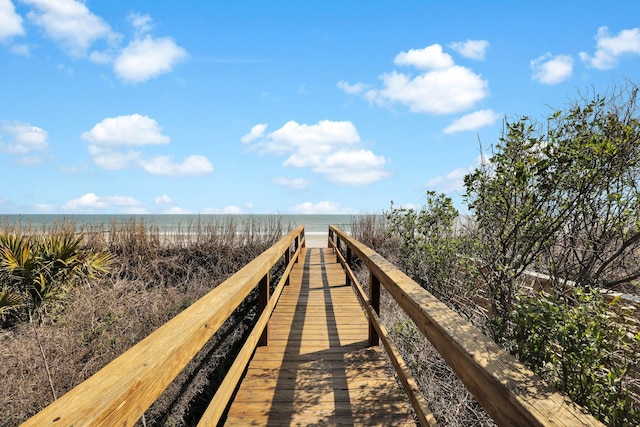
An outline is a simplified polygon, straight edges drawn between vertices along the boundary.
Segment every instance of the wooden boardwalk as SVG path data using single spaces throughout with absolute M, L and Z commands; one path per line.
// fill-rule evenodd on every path
M 368 326 L 367 321 L 351 287 L 345 283 L 345 274 L 331 249 L 309 248 L 303 250 L 300 260 L 291 273 L 289 286 L 285 287 L 269 324 L 269 345 L 257 349 L 227 415 L 226 425 L 301 425 L 363 425 L 415 425 L 402 392 L 393 377 L 393 370 L 388 366 L 383 353 L 378 347 L 368 347 Z

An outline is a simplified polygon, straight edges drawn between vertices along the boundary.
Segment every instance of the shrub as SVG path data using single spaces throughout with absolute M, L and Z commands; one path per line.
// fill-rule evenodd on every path
M 6 315 L 11 312 L 24 315 L 31 320 L 36 316 L 40 316 L 42 309 L 46 310 L 47 305 L 63 298 L 71 287 L 107 272 L 112 259 L 108 253 L 84 251 L 81 247 L 82 237 L 74 237 L 68 234 L 56 235 L 42 234 L 31 236 L 30 235 L 0 234 L 0 277 L 4 289 L 0 294 L 0 314 Z
M 602 421 L 611 426 L 639 425 L 640 421 L 640 410 L 633 407 L 628 372 L 638 363 L 636 358 L 640 351 L 640 333 L 631 339 L 626 335 L 623 316 L 616 314 L 617 300 L 608 303 L 598 291 L 581 288 L 575 288 L 563 292 L 556 290 L 531 296 L 522 294 L 517 296 L 510 318 L 509 350 L 520 360 Z
M 597 95 L 590 99 L 579 99 L 567 108 L 550 114 L 542 124 L 526 116 L 506 124 L 506 131 L 494 148 L 491 157 L 483 156 L 484 162 L 473 172 L 465 176 L 466 200 L 477 222 L 484 278 L 491 292 L 493 314 L 491 334 L 499 341 L 503 338 L 505 324 L 518 291 L 518 279 L 525 271 L 537 265 L 547 270 L 555 278 L 574 281 L 583 286 L 614 287 L 640 278 L 640 264 L 637 257 L 640 252 L 640 188 L 637 184 L 640 177 L 640 116 L 637 104 L 640 88 L 631 84 L 604 96 Z

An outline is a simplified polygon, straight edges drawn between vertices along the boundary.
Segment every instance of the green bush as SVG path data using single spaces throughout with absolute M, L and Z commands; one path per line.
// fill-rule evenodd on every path
M 389 224 L 389 236 L 398 242 L 401 260 L 405 269 L 413 276 L 423 275 L 428 282 L 427 287 L 433 290 L 441 289 L 446 287 L 457 262 L 457 256 L 459 241 L 454 236 L 454 224 L 459 212 L 453 207 L 452 199 L 442 194 L 438 195 L 432 191 L 427 191 L 427 204 L 420 210 L 401 208 L 395 208 L 392 203 L 390 211 L 385 214 Z
M 627 336 L 623 324 L 624 319 L 616 300 L 608 303 L 598 291 L 576 288 L 561 292 L 556 290 L 534 296 L 518 295 L 510 315 L 509 350 L 520 360 L 602 421 L 611 426 L 640 425 L 640 411 L 633 407 L 627 373 L 638 363 L 636 358 L 640 351 L 640 333 L 633 338 Z
M 47 305 L 64 297 L 70 287 L 84 282 L 108 271 L 111 261 L 109 253 L 84 251 L 81 245 L 83 237 L 74 237 L 68 234 L 60 235 L 39 234 L 35 235 L 18 235 L 5 233 L 0 235 L 0 287 L 0 315 L 5 316 L 13 314 L 24 316 L 33 321 L 34 316 L 39 317 Z

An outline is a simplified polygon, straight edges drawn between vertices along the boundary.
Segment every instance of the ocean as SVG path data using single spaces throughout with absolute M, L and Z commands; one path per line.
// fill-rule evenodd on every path
M 241 224 L 251 220 L 266 224 L 270 221 L 280 221 L 285 232 L 293 229 L 302 224 L 305 228 L 305 234 L 312 235 L 322 235 L 327 234 L 329 225 L 334 225 L 349 233 L 350 226 L 355 215 L 309 215 L 273 214 L 251 214 L 235 215 L 231 214 L 175 215 L 168 214 L 158 215 L 134 215 L 84 214 L 72 215 L 20 214 L 18 215 L 0 215 L 0 224 L 7 224 L 11 226 L 30 226 L 34 228 L 45 228 L 51 225 L 65 223 L 73 223 L 80 228 L 89 228 L 93 225 L 103 225 L 107 231 L 110 224 L 122 225 L 134 222 L 143 222 L 147 225 L 153 225 L 161 232 L 173 233 L 180 229 L 184 230 L 197 225 L 203 226 L 221 224 L 231 220 Z

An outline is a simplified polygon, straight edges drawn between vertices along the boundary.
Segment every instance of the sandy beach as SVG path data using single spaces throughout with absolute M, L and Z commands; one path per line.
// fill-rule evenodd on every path
M 318 234 L 305 234 L 305 243 L 307 248 L 328 248 L 328 233 Z

